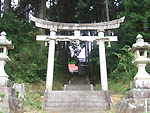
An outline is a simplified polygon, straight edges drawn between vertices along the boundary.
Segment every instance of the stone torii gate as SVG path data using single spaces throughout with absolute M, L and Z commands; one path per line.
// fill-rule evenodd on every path
M 124 22 L 125 17 L 115 20 L 106 22 L 94 23 L 89 24 L 87 23 L 83 24 L 71 23 L 62 23 L 49 21 L 37 18 L 31 15 L 31 20 L 35 22 L 36 27 L 47 29 L 51 30 L 50 31 L 50 36 L 41 35 L 37 35 L 36 38 L 37 41 L 43 41 L 47 43 L 48 41 L 49 45 L 48 62 L 47 71 L 46 86 L 46 90 L 52 91 L 53 80 L 54 62 L 55 44 L 58 41 L 70 41 L 74 40 L 83 41 L 97 41 L 99 45 L 99 50 L 100 66 L 100 70 L 102 90 L 104 91 L 108 91 L 107 71 L 106 63 L 105 46 L 105 41 L 109 41 L 107 42 L 114 41 L 118 41 L 117 36 L 104 36 L 104 31 L 110 29 L 114 29 L 119 28 L 120 24 L 120 23 Z M 98 32 L 98 36 L 80 36 L 80 31 L 82 30 L 95 30 Z M 56 35 L 57 30 L 70 30 L 74 31 L 74 36 L 60 36 Z

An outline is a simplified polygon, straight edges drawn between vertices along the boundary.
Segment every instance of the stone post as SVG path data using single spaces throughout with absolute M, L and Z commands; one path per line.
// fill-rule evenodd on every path
M 100 70 L 101 80 L 102 90 L 104 91 L 108 91 L 108 87 L 107 74 L 106 60 L 105 49 L 105 40 L 103 40 L 104 36 L 104 31 L 99 31 L 98 34 L 99 37 L 103 39 L 99 40 L 99 51 L 100 65 Z
M 54 61 L 55 47 L 55 40 L 50 40 L 49 42 L 49 46 L 48 61 L 47 73 L 46 82 L 46 90 L 52 91 L 53 80 L 54 66 Z M 55 36 L 56 35 L 56 31 L 55 30 L 51 30 L 50 32 L 50 36 Z
M 8 76 L 5 71 L 4 69 L 6 62 L 10 60 L 8 56 L 7 57 L 8 53 L 8 49 L 13 49 L 12 42 L 7 40 L 6 37 L 6 33 L 5 32 L 1 32 L 0 41 L 0 86 L 7 86 L 9 82 Z

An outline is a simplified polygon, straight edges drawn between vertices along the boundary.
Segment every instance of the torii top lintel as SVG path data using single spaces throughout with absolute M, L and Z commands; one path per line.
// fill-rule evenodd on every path
M 45 28 L 43 29 L 58 30 L 100 30 L 104 31 L 102 30 L 112 29 L 119 28 L 120 24 L 120 23 L 124 22 L 125 17 L 122 17 L 122 18 L 111 21 L 104 22 L 94 23 L 84 23 L 80 24 L 74 23 L 64 23 L 49 21 L 37 18 L 31 15 L 31 20 L 35 22 L 36 27 Z

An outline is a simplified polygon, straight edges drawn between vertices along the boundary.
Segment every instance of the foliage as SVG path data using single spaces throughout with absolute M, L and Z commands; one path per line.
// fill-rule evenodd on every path
M 149 0 L 145 0 L 143 1 L 139 0 L 133 1 L 135 0 L 126 0 L 121 3 L 122 9 L 121 11 L 120 9 L 120 14 L 116 15 L 119 17 L 124 16 L 126 17 L 124 25 L 123 23 L 121 29 L 118 30 L 119 37 L 121 38 L 120 43 L 124 45 L 124 44 L 129 45 L 131 46 L 135 41 L 137 34 L 139 34 L 139 33 L 143 35 L 145 40 L 148 41 L 149 41 L 150 32 L 149 34 L 150 26 L 150 11 L 149 7 L 150 3 Z
M 88 75 L 92 84 L 94 84 L 100 80 L 100 76 L 99 72 L 100 74 L 99 69 L 100 71 L 99 64 L 99 56 L 98 52 L 99 54 L 98 50 L 98 46 L 95 45 L 93 50 L 91 52 L 89 56 L 90 62 L 88 64 L 88 71 L 89 69 L 88 73 L 89 71 Z
M 4 96 L 5 96 L 3 92 L 0 92 L 0 98 L 4 98 Z
M 12 81 L 20 83 L 24 82 L 28 82 L 32 83 L 37 82 L 41 80 L 45 80 L 46 79 L 47 61 L 48 48 L 43 46 L 41 43 L 42 42 L 37 42 L 35 39 L 36 35 L 40 33 L 37 32 L 37 29 L 33 28 L 33 27 L 32 23 L 27 24 L 25 25 L 15 16 L 13 12 L 5 13 L 5 15 L 1 18 L 0 19 L 0 31 L 4 31 L 8 34 L 7 37 L 10 40 L 12 40 L 12 42 L 15 48 L 13 51 L 10 51 L 10 55 L 11 62 L 8 62 L 6 65 L 6 70 L 9 76 Z M 56 76 L 58 72 L 63 70 L 63 68 L 60 64 L 60 60 L 58 56 L 58 52 L 56 52 L 55 61 L 55 70 Z
M 30 82 L 36 82 L 43 78 L 44 81 L 45 77 L 47 60 L 47 51 L 45 48 L 41 49 L 41 44 L 37 43 L 34 38 L 37 33 L 35 29 L 34 30 L 31 24 L 28 24 L 28 26 L 24 26 L 14 14 L 15 13 L 9 12 L 11 13 L 6 14 L 1 18 L 0 19 L 0 29 L 1 31 L 5 31 L 8 34 L 7 37 L 10 41 L 11 39 L 15 48 L 12 52 L 11 50 L 9 57 L 10 55 L 11 62 L 7 63 L 6 68 L 6 70 L 11 80 L 12 80 L 15 82 L 25 82 L 23 81 Z
M 111 78 L 116 81 L 121 81 L 119 80 L 124 81 L 131 80 L 135 75 L 137 71 L 137 67 L 136 69 L 135 65 L 132 64 L 132 61 L 134 57 L 132 53 L 128 51 L 129 47 L 130 46 L 126 45 L 121 49 L 121 53 L 114 53 L 114 55 L 116 55 L 118 57 L 119 61 L 117 66 L 111 74 Z

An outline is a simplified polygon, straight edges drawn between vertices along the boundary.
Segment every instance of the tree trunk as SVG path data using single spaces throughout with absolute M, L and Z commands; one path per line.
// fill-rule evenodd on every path
M 109 21 L 110 21 L 109 13 L 108 0 L 105 0 L 106 12 L 106 20 Z M 109 29 L 108 31 L 108 35 L 111 35 L 111 33 Z
M 59 48 L 60 47 L 59 53 L 59 57 L 61 62 L 61 66 L 63 67 L 62 71 L 66 72 L 70 71 L 68 69 L 68 52 L 69 52 L 68 48 L 69 50 L 68 46 L 68 42 L 62 42 L 58 43 L 60 44 Z
M 1 2 L 2 4 L 1 0 L 0 1 L 0 16 L 1 14 L 1 7 L 2 5 Z
M 61 11 L 58 11 L 62 13 L 58 15 L 60 15 L 60 20 L 58 21 L 63 22 L 75 22 L 74 18 L 75 16 L 75 2 L 70 0 L 59 0 L 55 1 L 57 2 L 57 11 L 58 9 Z M 68 67 L 68 60 L 69 54 L 68 56 L 69 48 L 69 42 L 61 42 L 61 49 L 59 53 L 60 53 L 61 65 L 63 67 L 63 71 L 68 72 L 69 72 Z
M 45 19 L 46 17 L 46 0 L 37 0 L 39 1 L 38 4 L 39 5 L 38 8 L 38 17 L 42 19 Z M 44 35 L 45 34 L 45 30 L 43 29 L 39 29 L 40 34 Z
M 110 20 L 109 15 L 109 11 L 108 4 L 108 0 L 105 0 L 106 12 L 106 18 L 108 22 Z
M 18 0 L 18 4 L 19 4 L 24 0 Z
M 11 7 L 11 0 L 4 0 L 4 12 L 6 13 Z

